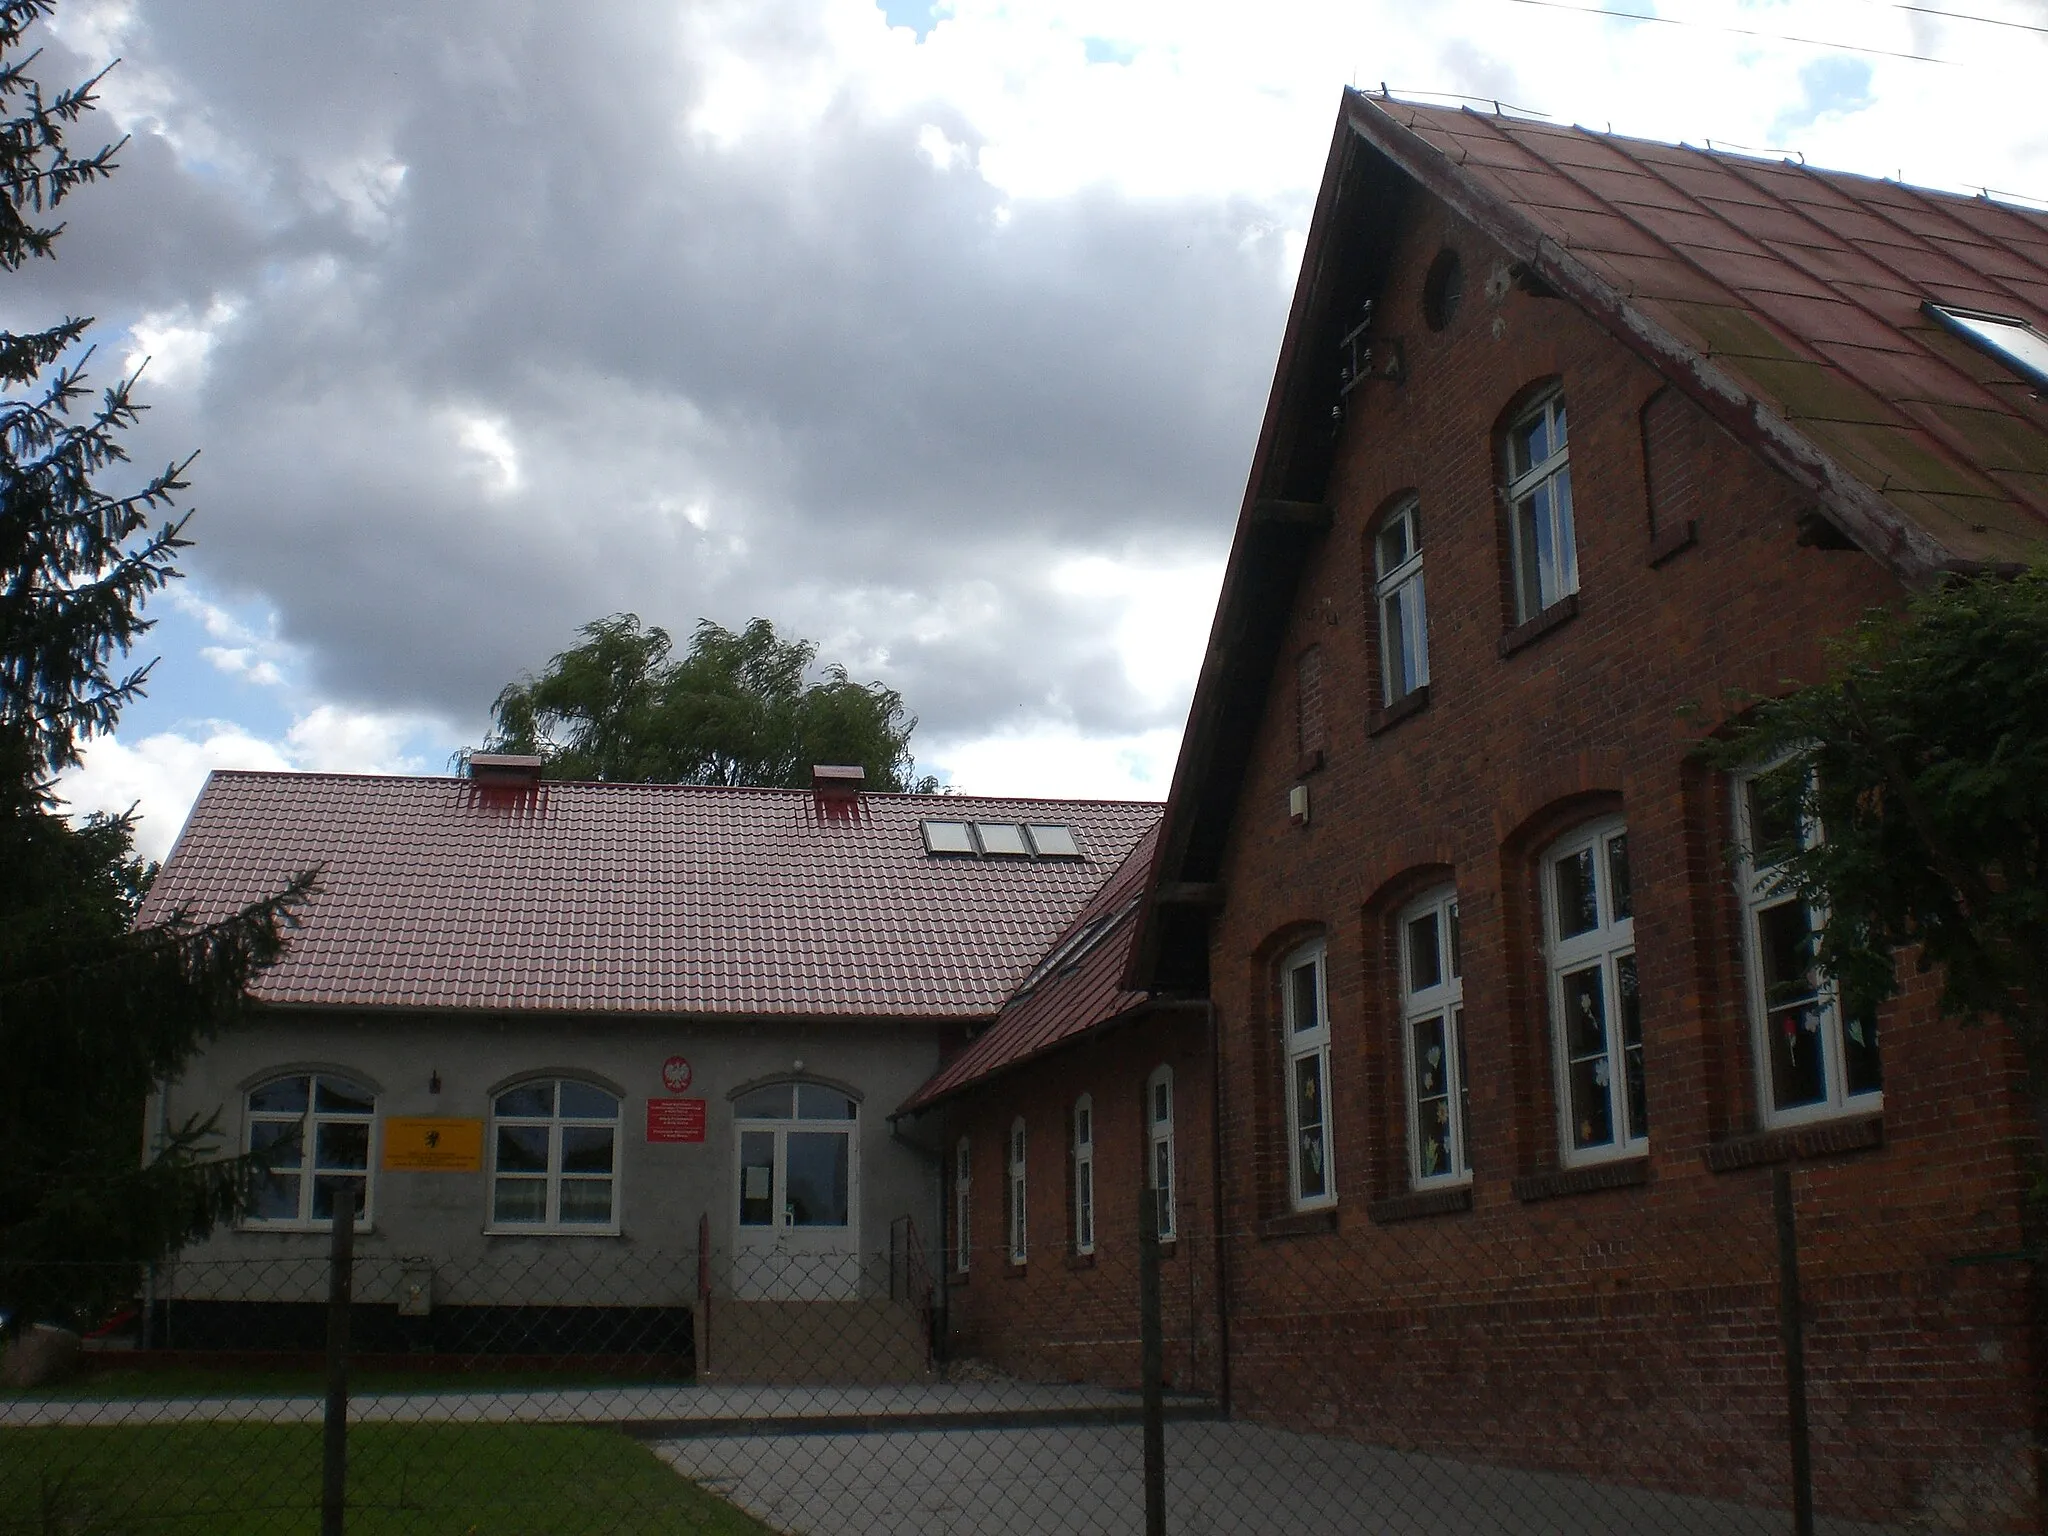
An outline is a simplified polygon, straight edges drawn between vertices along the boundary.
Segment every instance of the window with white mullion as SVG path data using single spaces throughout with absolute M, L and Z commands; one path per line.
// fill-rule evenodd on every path
M 605 1090 L 570 1078 L 528 1082 L 500 1092 L 493 1101 L 491 1225 L 494 1229 L 578 1232 L 617 1231 L 616 1187 L 619 1098 Z
M 1796 770 L 1765 769 L 1737 781 L 1736 813 L 1749 999 L 1764 1123 L 1774 1126 L 1875 1109 L 1881 1104 L 1882 1076 L 1876 1020 L 1869 1017 L 1846 1017 L 1838 997 L 1818 971 L 1815 954 L 1825 914 L 1804 901 L 1785 879 L 1782 865 L 1793 853 L 1814 846 L 1822 832 L 1804 810 L 1806 782 Z
M 1174 1124 L 1174 1081 L 1171 1067 L 1163 1064 L 1150 1075 L 1147 1087 L 1147 1109 L 1149 1156 L 1149 1183 L 1154 1193 L 1158 1236 L 1162 1240 L 1172 1240 L 1176 1234 L 1177 1169 Z
M 1334 1203 L 1335 1195 L 1329 1100 L 1330 1059 L 1325 977 L 1325 946 L 1319 941 L 1291 954 L 1282 966 L 1282 1023 L 1286 1061 L 1286 1099 L 1290 1204 L 1297 1209 L 1313 1209 Z
M 1073 1244 L 1075 1253 L 1082 1255 L 1093 1254 L 1095 1246 L 1094 1179 L 1094 1148 L 1092 1098 L 1084 1094 L 1074 1105 L 1072 1113 L 1072 1148 L 1074 1191 L 1074 1221 Z
M 1375 538 L 1375 600 L 1379 611 L 1382 703 L 1389 706 L 1429 683 L 1426 611 L 1424 593 L 1419 502 L 1412 497 L 1384 519 Z
M 1458 904 L 1454 890 L 1439 890 L 1406 909 L 1399 920 L 1400 969 L 1407 1092 L 1411 1182 L 1418 1188 L 1467 1182 L 1472 1174 L 1469 1150 L 1469 1090 L 1463 1026 L 1462 981 Z
M 1534 618 L 1578 589 L 1565 401 L 1561 393 L 1552 393 L 1525 412 L 1508 431 L 1506 496 L 1511 524 L 1511 550 L 1517 623 Z
M 1019 1265 L 1026 1264 L 1028 1257 L 1027 1187 L 1026 1172 L 1026 1131 L 1024 1121 L 1020 1118 L 1013 1121 L 1007 1151 L 1009 1225 L 1008 1237 L 1010 1263 Z
M 1544 891 L 1562 1158 L 1568 1166 L 1641 1153 L 1647 1146 L 1646 1087 L 1626 828 L 1616 819 L 1580 831 L 1553 848 L 1544 861 Z
M 331 1228 L 336 1209 L 346 1202 L 355 1210 L 358 1228 L 370 1224 L 371 1146 L 375 1120 L 375 1090 L 333 1073 L 315 1072 L 277 1077 L 250 1090 L 245 1101 L 245 1149 L 268 1163 L 253 1181 L 247 1224 Z

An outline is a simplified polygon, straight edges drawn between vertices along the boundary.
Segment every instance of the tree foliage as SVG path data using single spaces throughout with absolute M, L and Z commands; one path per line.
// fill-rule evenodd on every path
M 1785 877 L 1826 919 L 1815 957 L 1853 1015 L 1896 993 L 1900 951 L 1916 950 L 1919 968 L 1940 967 L 1943 1013 L 1966 1022 L 2000 1017 L 2014 1029 L 2024 1049 L 2037 1098 L 2048 1093 L 2048 568 L 2017 576 L 1953 581 L 1911 601 L 1903 612 L 1869 614 L 1839 643 L 1831 679 L 1758 704 L 1745 724 L 1710 751 L 1719 765 L 1730 770 L 1784 761 L 1766 780 L 1780 822 L 1794 814 L 1820 829 L 1820 836 L 1786 860 Z
M 128 818 L 64 819 L 53 800 L 53 774 L 77 761 L 82 740 L 112 728 L 122 705 L 141 689 L 148 668 L 116 672 L 148 625 L 140 606 L 174 576 L 186 521 L 172 513 L 189 459 L 118 491 L 100 482 L 127 462 L 120 435 L 138 419 L 131 375 L 91 399 L 86 375 L 88 318 L 69 317 L 43 331 L 0 334 L 0 585 L 0 1062 L 0 1307 L 14 1316 L 78 1316 L 94 1288 L 36 1261 L 154 1261 L 235 1210 L 246 1178 L 247 1160 L 215 1158 L 210 1120 L 164 1127 L 145 1164 L 142 1107 L 151 1084 L 174 1075 L 208 1035 L 240 1017 L 251 977 L 279 954 L 292 909 L 310 890 L 309 876 L 224 921 L 200 927 L 182 915 L 140 932 L 130 927 L 152 870 L 135 860 Z M 53 0 L 0 0 L 0 271 L 53 255 L 62 226 L 48 217 L 71 193 L 113 171 L 115 144 L 75 157 L 65 135 L 93 105 L 95 79 L 46 99 L 23 52 L 28 29 L 53 9 Z
M 866 769 L 868 787 L 882 790 L 931 789 L 934 780 L 915 781 L 909 738 L 916 724 L 896 692 L 878 683 L 853 683 L 843 665 L 826 666 L 821 680 L 811 681 L 817 648 L 810 642 L 781 639 L 767 619 L 756 618 L 737 634 L 708 620 L 699 622 L 686 655 L 675 658 L 669 633 L 628 612 L 582 626 L 582 643 L 555 656 L 542 674 L 508 685 L 496 699 L 489 751 L 539 754 L 550 778 L 807 788 L 814 763 L 857 764 Z

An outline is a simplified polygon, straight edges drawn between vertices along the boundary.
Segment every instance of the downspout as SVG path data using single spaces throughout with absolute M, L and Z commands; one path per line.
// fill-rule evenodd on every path
M 1200 1001 L 1210 1040 L 1212 1148 L 1212 1225 L 1214 1249 L 1218 1350 L 1217 1399 L 1220 1416 L 1228 1421 L 1231 1411 L 1230 1282 L 1228 1237 L 1224 1229 L 1224 1212 L 1222 1052 L 1213 999 L 1205 997 Z

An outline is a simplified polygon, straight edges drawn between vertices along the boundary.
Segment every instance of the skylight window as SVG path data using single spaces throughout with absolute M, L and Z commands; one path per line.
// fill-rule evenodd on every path
M 977 822 L 974 827 L 979 836 L 984 856 L 1029 858 L 1031 851 L 1026 843 L 1022 827 L 1009 823 Z
M 936 855 L 959 855 L 971 857 L 978 853 L 969 824 L 963 821 L 941 821 L 927 820 L 922 823 L 927 852 Z
M 1029 836 L 1038 856 L 1043 859 L 1078 859 L 1081 855 L 1076 841 L 1070 829 L 1065 825 L 1033 823 L 1028 826 Z
M 2019 373 L 2038 389 L 2048 389 L 2048 338 L 2022 318 L 1935 304 L 1928 301 L 1922 310 Z

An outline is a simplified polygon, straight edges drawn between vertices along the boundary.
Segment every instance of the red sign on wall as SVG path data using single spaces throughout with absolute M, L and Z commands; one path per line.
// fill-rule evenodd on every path
M 706 1139 L 706 1100 L 686 1098 L 652 1098 L 647 1101 L 646 1140 L 651 1143 L 703 1143 Z

